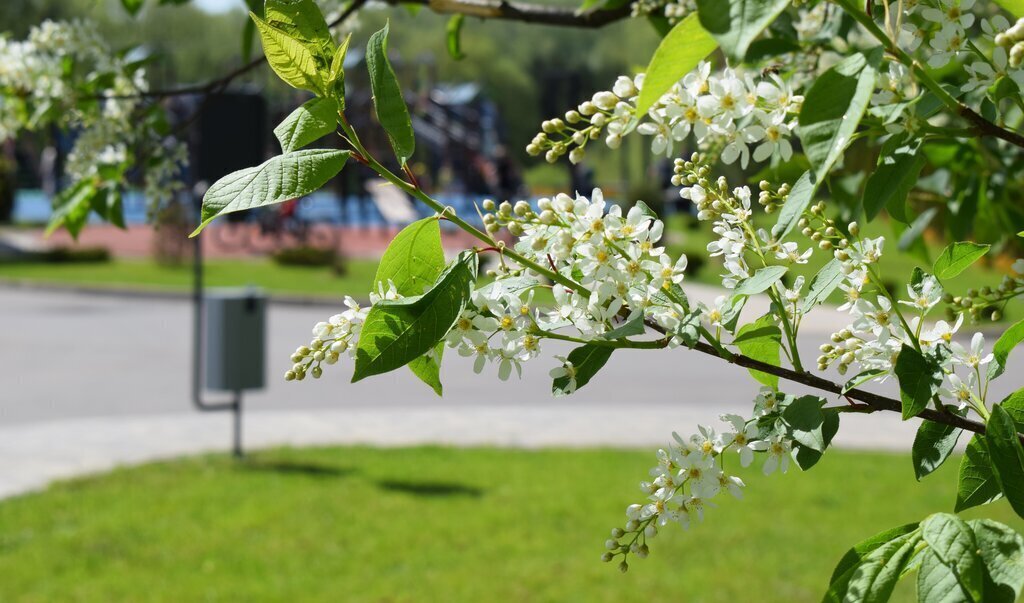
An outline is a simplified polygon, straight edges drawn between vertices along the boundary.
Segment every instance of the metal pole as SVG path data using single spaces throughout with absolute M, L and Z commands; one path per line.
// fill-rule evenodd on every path
M 197 236 L 192 238 L 194 250 L 193 273 L 193 353 L 192 376 L 192 403 L 199 411 L 210 412 L 229 410 L 233 412 L 233 437 L 232 450 L 234 458 L 242 458 L 244 455 L 242 447 L 242 391 L 234 391 L 231 401 L 212 403 L 202 400 L 203 340 L 203 321 L 204 297 L 202 237 Z M 202 195 L 193 190 L 193 202 L 196 207 L 197 225 L 200 221 L 201 201 Z M 201 188 L 202 183 L 195 188 Z

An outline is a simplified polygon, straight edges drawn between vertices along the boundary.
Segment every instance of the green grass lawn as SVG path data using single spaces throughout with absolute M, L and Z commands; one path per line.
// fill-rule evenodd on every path
M 155 464 L 58 484 L 43 492 L 0 502 L 0 601 L 261 601 L 430 602 L 581 601 L 794 602 L 819 600 L 835 562 L 850 545 L 881 530 L 952 508 L 956 460 L 918 484 L 907 456 L 832 451 L 811 472 L 764 477 L 754 470 L 742 473 L 748 484 L 744 501 L 725 499 L 689 532 L 672 526 L 653 541 L 650 559 L 634 561 L 627 575 L 598 560 L 609 529 L 624 521 L 623 508 L 637 497 L 636 485 L 654 460 L 653 451 L 452 449 L 448 448 L 375 449 L 361 448 L 289 449 L 260 452 L 241 464 L 217 455 Z M 1020 530 L 1024 525 L 1002 501 L 967 516 L 991 516 Z M 895 600 L 909 601 L 913 591 L 904 584 Z
M 281 266 L 269 260 L 210 260 L 205 265 L 205 283 L 213 287 L 259 286 L 271 292 L 336 298 L 346 294 L 359 298 L 366 298 L 371 288 L 377 265 L 375 260 L 353 259 L 346 262 L 347 272 L 339 277 L 330 267 L 309 267 Z M 120 259 L 105 263 L 70 263 L 62 264 L 34 263 L 0 264 L 0 280 L 4 279 L 104 287 L 136 287 L 169 290 L 182 290 L 192 287 L 192 266 L 190 262 L 179 266 L 162 266 L 150 260 L 135 260 Z

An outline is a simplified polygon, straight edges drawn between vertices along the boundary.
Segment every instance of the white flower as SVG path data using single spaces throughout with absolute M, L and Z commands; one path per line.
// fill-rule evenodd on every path
M 768 458 L 765 462 L 763 468 L 763 473 L 766 475 L 772 474 L 777 468 L 781 473 L 786 473 L 788 469 L 791 446 L 790 442 L 782 437 L 777 436 L 768 441 L 766 449 Z
M 973 369 L 976 369 L 989 363 L 994 359 L 993 353 L 984 354 L 983 350 L 984 346 L 984 337 L 982 333 L 976 332 L 972 338 L 970 350 L 967 350 L 957 342 L 952 342 L 951 347 L 953 354 L 953 361 Z M 962 316 L 958 320 L 962 320 Z

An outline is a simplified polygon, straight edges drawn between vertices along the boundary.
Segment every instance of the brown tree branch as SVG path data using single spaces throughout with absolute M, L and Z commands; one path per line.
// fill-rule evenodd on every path
M 692 349 L 749 369 L 753 369 L 820 390 L 844 396 L 849 400 L 857 400 L 867 405 L 874 411 L 889 411 L 902 413 L 902 404 L 900 400 L 854 388 L 843 392 L 843 385 L 828 380 L 808 372 L 799 372 L 792 369 L 763 362 L 734 352 L 731 358 L 727 358 L 711 345 L 699 340 Z M 986 424 L 950 413 L 945 413 L 928 407 L 916 415 L 918 418 L 956 427 L 975 433 L 984 434 L 986 430 Z M 667 334 L 665 329 L 653 321 L 645 320 L 645 324 L 650 328 L 662 334 Z M 1020 440 L 1024 445 L 1024 435 L 1019 435 Z
M 598 28 L 629 17 L 632 11 L 629 3 L 614 9 L 600 9 L 582 12 L 572 9 L 531 3 L 513 2 L 502 0 L 382 0 L 390 5 L 407 4 L 420 4 L 439 14 L 459 14 L 484 19 L 494 19 L 518 21 L 528 23 L 567 27 Z M 262 55 L 222 76 L 201 84 L 170 89 L 158 89 L 123 95 L 99 95 L 97 99 L 138 98 L 164 98 L 191 94 L 209 95 L 221 92 L 234 80 L 262 65 L 267 61 Z M 352 0 L 347 8 L 327 26 L 332 28 L 340 24 L 365 5 L 368 0 Z
M 576 9 L 507 0 L 382 0 L 391 5 L 406 4 L 419 4 L 438 14 L 457 14 L 484 19 L 510 20 L 528 23 L 567 27 L 598 28 L 631 16 L 631 6 L 630 2 L 616 8 L 581 11 Z

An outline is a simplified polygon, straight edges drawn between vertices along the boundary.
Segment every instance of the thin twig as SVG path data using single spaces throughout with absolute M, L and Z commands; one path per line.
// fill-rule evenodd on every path
M 170 89 L 160 89 L 144 91 L 123 95 L 101 95 L 94 98 L 103 99 L 136 98 L 164 98 L 176 96 L 199 94 L 207 96 L 221 92 L 236 79 L 262 65 L 266 62 L 266 57 L 262 55 L 221 76 L 202 84 Z M 353 0 L 338 17 L 328 24 L 328 28 L 335 28 L 364 6 L 367 0 Z

